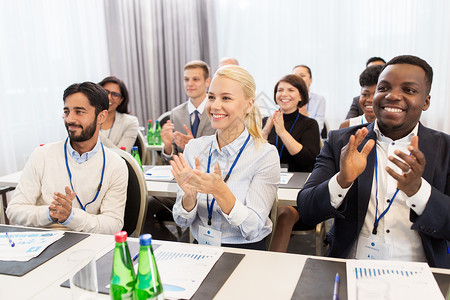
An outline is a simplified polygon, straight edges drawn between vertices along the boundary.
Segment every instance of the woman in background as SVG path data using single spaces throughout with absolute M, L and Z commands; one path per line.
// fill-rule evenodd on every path
M 183 154 L 175 155 L 171 164 L 173 168 L 172 172 L 180 188 L 173 209 L 174 220 L 182 229 L 189 226 L 196 241 L 200 244 L 266 250 L 265 238 L 272 232 L 272 224 L 269 215 L 275 199 L 280 176 L 279 160 L 276 149 L 262 138 L 260 112 L 254 103 L 255 93 L 255 84 L 252 76 L 240 66 L 228 65 L 219 69 L 214 76 L 209 89 L 206 110 L 213 128 L 217 130 L 215 135 L 202 137 L 190 140 L 186 146 Z
M 314 166 L 315 160 L 320 150 L 320 138 L 318 124 L 314 119 L 305 116 L 298 111 L 305 106 L 309 99 L 307 86 L 299 76 L 295 75 L 287 75 L 280 79 L 275 86 L 274 91 L 274 101 L 279 105 L 280 109 L 273 114 L 265 123 L 263 131 L 263 135 L 269 142 L 277 147 L 281 166 L 287 168 L 291 172 L 311 172 Z M 300 219 L 296 208 L 289 206 L 279 206 L 278 223 L 274 236 L 270 251 L 286 252 L 293 226 Z
M 136 140 L 139 126 L 137 117 L 128 114 L 128 103 L 129 101 L 127 89 L 123 81 L 113 76 L 111 76 L 103 79 L 99 84 L 101 86 L 107 91 L 109 99 L 109 107 L 107 120 L 102 124 L 99 137 L 104 145 L 110 148 L 116 148 L 125 147 L 129 153 Z

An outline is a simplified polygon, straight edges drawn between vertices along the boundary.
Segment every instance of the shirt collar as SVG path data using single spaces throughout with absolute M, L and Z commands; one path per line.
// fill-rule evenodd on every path
M 207 97 L 205 97 L 205 98 L 200 105 L 196 108 L 193 104 L 191 100 L 192 99 L 189 99 L 188 104 L 188 110 L 190 116 L 196 109 L 198 111 L 200 115 L 202 114 L 205 108 L 206 104 L 207 101 L 205 101 Z
M 374 126 L 374 130 L 375 132 L 377 137 L 377 141 L 385 142 L 389 142 L 393 141 L 393 140 L 381 133 L 380 129 L 379 128 L 378 123 L 376 120 Z M 409 134 L 402 138 L 396 141 L 402 142 L 406 142 L 410 143 L 412 139 L 412 137 L 417 135 L 418 131 L 419 121 Z
M 70 142 L 70 138 L 68 138 L 67 143 L 67 149 L 68 153 L 76 162 L 80 164 L 85 162 L 91 158 L 98 152 L 100 145 L 100 139 L 98 139 L 96 144 L 92 150 L 84 153 L 80 156 L 80 155 L 77 151 L 73 149 Z
M 238 138 L 237 138 L 232 142 L 224 147 L 220 150 L 217 140 L 218 136 L 217 137 L 218 133 L 216 131 L 215 137 L 213 141 L 211 152 L 216 151 L 219 153 L 221 152 L 230 155 L 228 156 L 233 156 L 238 153 L 238 152 L 244 143 L 247 138 L 249 133 L 248 132 L 246 128 L 244 128 L 244 130 Z

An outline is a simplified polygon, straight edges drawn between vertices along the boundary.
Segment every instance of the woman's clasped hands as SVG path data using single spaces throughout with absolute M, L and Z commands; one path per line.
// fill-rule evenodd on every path
M 185 195 L 183 198 L 183 207 L 188 211 L 192 210 L 196 204 L 197 193 L 212 194 L 213 196 L 218 193 L 220 193 L 220 189 L 225 185 L 226 185 L 222 178 L 221 170 L 218 163 L 215 164 L 213 172 L 209 173 L 206 173 L 201 170 L 201 162 L 199 157 L 196 157 L 195 162 L 195 169 L 192 169 L 186 161 L 181 153 L 173 156 L 173 160 L 170 162 L 172 167 L 172 173 L 180 188 L 184 191 Z

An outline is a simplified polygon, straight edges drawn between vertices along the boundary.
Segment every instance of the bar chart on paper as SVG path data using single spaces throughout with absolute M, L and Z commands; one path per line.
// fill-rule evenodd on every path
M 365 260 L 351 260 L 346 262 L 348 290 L 348 299 L 413 299 L 444 299 L 434 278 L 429 267 L 426 263 L 391 261 Z
M 157 248 L 154 253 L 160 275 L 164 288 L 164 294 L 166 298 L 173 299 L 190 299 L 197 290 L 214 265 L 223 253 L 222 249 L 214 247 L 202 247 L 185 244 L 180 245 L 174 244 L 166 244 Z

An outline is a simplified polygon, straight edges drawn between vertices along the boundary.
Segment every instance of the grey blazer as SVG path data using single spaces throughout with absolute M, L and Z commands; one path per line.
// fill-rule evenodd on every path
M 172 109 L 170 117 L 171 122 L 174 124 L 174 130 L 182 133 L 187 135 L 187 133 L 182 125 L 186 125 L 189 129 L 191 125 L 190 117 L 188 109 L 188 103 L 187 101 Z M 210 121 L 205 110 L 201 115 L 198 129 L 197 133 L 197 137 L 212 135 L 215 133 L 215 129 L 212 128 Z M 182 153 L 184 149 L 181 148 L 174 143 L 172 145 L 173 150 L 173 154 Z M 162 156 L 164 161 L 168 162 L 172 157 L 164 154 L 162 151 Z

